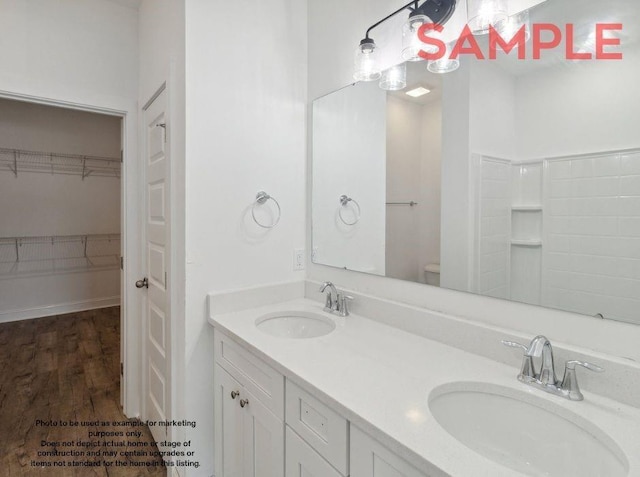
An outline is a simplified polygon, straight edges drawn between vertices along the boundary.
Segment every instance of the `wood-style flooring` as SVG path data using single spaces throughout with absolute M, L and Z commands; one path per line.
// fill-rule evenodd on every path
M 0 324 L 0 476 L 15 477 L 29 476 L 51 477 L 110 477 L 165 476 L 166 472 L 159 457 L 148 456 L 140 457 L 106 456 L 105 451 L 157 450 L 147 427 L 95 426 L 95 421 L 114 422 L 130 421 L 123 415 L 120 405 L 120 308 L 109 308 L 31 320 Z M 70 457 L 37 456 L 39 451 L 101 451 L 92 456 Z M 91 431 L 117 432 L 127 430 L 143 431 L 141 437 L 88 437 Z M 42 424 L 50 421 L 81 422 L 92 423 L 88 426 L 57 426 Z M 104 446 L 104 440 L 126 442 L 125 447 L 112 448 Z M 82 462 L 100 462 L 100 466 L 73 467 L 69 461 Z M 78 441 L 98 443 L 89 448 L 77 445 Z M 47 466 L 55 461 L 59 463 L 58 467 Z M 150 463 L 141 468 L 140 463 Z M 72 446 L 63 445 L 72 441 Z

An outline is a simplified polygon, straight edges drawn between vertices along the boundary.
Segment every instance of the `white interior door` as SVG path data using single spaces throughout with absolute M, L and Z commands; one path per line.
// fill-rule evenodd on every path
M 145 246 L 146 276 L 141 286 L 147 289 L 144 318 L 144 354 L 143 358 L 144 374 L 144 412 L 146 420 L 163 421 L 169 419 L 170 401 L 170 313 L 167 277 L 169 254 L 170 220 L 169 213 L 169 162 L 166 109 L 166 92 L 162 92 L 145 111 L 145 133 L 146 137 L 145 160 Z M 167 438 L 166 427 L 157 425 L 150 428 L 155 440 L 159 442 Z

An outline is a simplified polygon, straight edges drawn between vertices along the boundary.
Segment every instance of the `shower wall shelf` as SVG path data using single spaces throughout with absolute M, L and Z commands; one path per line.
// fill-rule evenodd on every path
M 28 151 L 24 150 L 0 148 L 0 170 L 12 172 L 17 178 L 19 173 L 28 172 L 73 175 L 81 176 L 83 180 L 89 176 L 110 177 L 120 178 L 121 172 L 121 159 L 95 156 L 64 154 L 45 152 Z
M 542 245 L 542 241 L 540 240 L 535 239 L 525 240 L 518 240 L 515 239 L 511 240 L 511 245 L 515 246 L 530 247 L 541 247 Z
M 116 269 L 120 267 L 121 243 L 120 234 L 86 234 L 84 235 L 45 236 L 0 237 L 0 277 L 36 273 L 55 273 L 72 271 Z

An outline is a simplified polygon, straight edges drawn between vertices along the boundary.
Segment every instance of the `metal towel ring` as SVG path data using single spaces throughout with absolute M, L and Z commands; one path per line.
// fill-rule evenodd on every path
M 277 200 L 264 191 L 259 191 L 256 195 L 256 199 L 252 207 L 251 211 L 252 217 L 256 224 L 262 228 L 268 229 L 272 229 L 279 223 L 281 216 L 281 209 L 280 205 Z M 268 200 L 272 200 L 276 204 L 278 212 L 277 217 L 272 225 L 265 225 L 259 222 L 256 217 L 255 212 L 256 206 L 260 205 L 264 205 Z
M 361 215 L 361 209 L 359 203 L 346 195 L 342 195 L 339 200 L 341 205 L 339 212 L 339 217 L 342 222 L 346 225 L 351 226 L 356 224 L 359 222 Z M 357 212 L 355 221 L 351 222 L 346 221 L 342 215 L 343 209 L 347 206 L 349 202 L 353 203 L 357 209 Z

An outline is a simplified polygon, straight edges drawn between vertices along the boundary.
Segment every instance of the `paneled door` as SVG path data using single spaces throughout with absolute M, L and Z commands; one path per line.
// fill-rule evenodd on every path
M 145 151 L 145 239 L 144 243 L 146 268 L 146 277 L 135 285 L 147 289 L 144 318 L 144 370 L 144 410 L 146 419 L 154 421 L 163 421 L 169 419 L 170 401 L 170 313 L 167 274 L 169 255 L 170 220 L 169 213 L 169 160 L 166 109 L 166 92 L 162 92 L 149 106 L 144 113 L 146 146 Z M 155 440 L 159 442 L 167 439 L 166 426 L 155 425 L 150 428 Z

